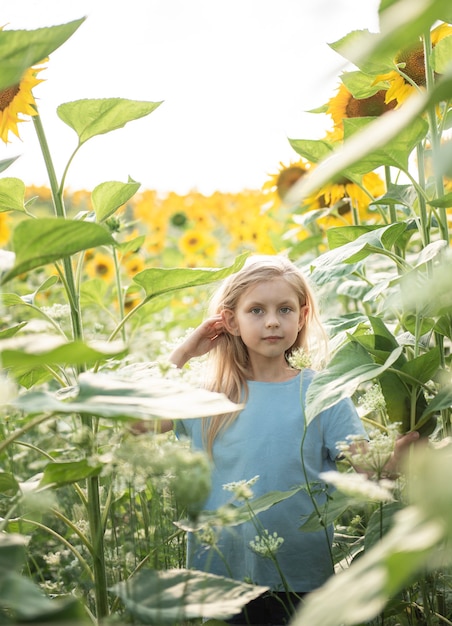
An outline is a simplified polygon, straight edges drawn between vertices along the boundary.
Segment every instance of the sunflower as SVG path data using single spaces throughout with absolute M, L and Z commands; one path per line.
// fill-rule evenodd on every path
M 341 84 L 336 95 L 329 100 L 327 106 L 327 112 L 331 117 L 333 121 L 335 129 L 342 131 L 339 133 L 333 133 L 336 140 L 342 138 L 343 132 L 343 120 L 360 117 L 378 117 L 395 107 L 396 102 L 385 102 L 386 90 L 379 90 L 369 97 L 363 98 L 355 98 L 345 85 Z
M 395 64 L 400 67 L 400 70 L 392 70 L 386 74 L 378 75 L 374 82 L 385 81 L 389 83 L 385 98 L 386 104 L 395 101 L 396 106 L 400 106 L 409 96 L 417 91 L 417 88 L 425 87 L 426 82 L 425 69 L 425 59 L 423 45 L 422 41 L 420 40 L 413 44 L 403 49 L 397 54 L 394 60 Z M 432 47 L 436 47 L 437 43 L 446 37 L 452 35 L 452 28 L 449 24 L 443 23 L 431 31 L 431 39 Z
M 287 193 L 295 183 L 309 172 L 311 165 L 310 163 L 302 159 L 289 163 L 289 165 L 280 162 L 279 169 L 276 173 L 269 175 L 269 179 L 265 182 L 262 188 L 265 193 L 271 193 L 274 197 L 274 204 L 278 204 L 283 201 Z
M 178 240 L 178 246 L 185 258 L 186 264 L 189 266 L 196 266 L 201 262 L 205 262 L 214 261 L 218 250 L 218 241 L 206 231 L 191 229 L 186 231 Z
M 132 255 L 127 257 L 124 261 L 124 265 L 128 276 L 134 277 L 138 273 L 145 269 L 145 261 L 141 256 L 137 254 Z
M 3 212 L 0 215 L 0 246 L 3 246 L 9 242 L 10 236 L 9 220 L 9 216 Z
M 0 91 L 0 137 L 5 144 L 9 142 L 8 138 L 9 132 L 14 133 L 19 139 L 18 123 L 25 121 L 19 115 L 26 115 L 33 116 L 37 114 L 35 99 L 31 90 L 44 80 L 37 78 L 37 74 L 45 68 L 31 67 L 25 71 L 19 83 L 8 87 Z M 41 62 L 45 63 L 47 59 Z
M 92 278 L 100 278 L 109 283 L 113 279 L 115 271 L 113 260 L 111 256 L 97 251 L 92 258 L 86 263 L 86 270 L 88 275 Z
M 352 209 L 356 209 L 360 220 L 368 222 L 375 222 L 375 214 L 367 211 L 372 198 L 377 198 L 384 194 L 385 190 L 385 186 L 383 181 L 377 173 L 371 172 L 362 176 L 362 186 L 358 185 L 346 178 L 329 184 L 323 187 L 318 193 L 316 197 L 319 206 L 328 210 L 327 214 L 316 221 L 322 227 L 327 229 L 334 226 L 343 226 L 353 223 L 353 213 Z

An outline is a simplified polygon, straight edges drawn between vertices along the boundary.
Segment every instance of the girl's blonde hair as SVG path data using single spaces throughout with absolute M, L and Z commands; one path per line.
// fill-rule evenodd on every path
M 248 258 L 243 268 L 226 279 L 212 299 L 209 311 L 211 316 L 226 310 L 235 311 L 240 297 L 251 287 L 260 282 L 282 277 L 294 290 L 298 296 L 300 306 L 306 306 L 307 310 L 305 322 L 294 343 L 286 352 L 286 360 L 296 350 L 300 348 L 311 355 L 313 364 L 319 366 L 325 361 L 327 353 L 327 337 L 320 320 L 317 303 L 312 290 L 300 269 L 286 257 L 279 255 L 255 255 Z M 240 337 L 226 332 L 220 335 L 215 346 L 209 353 L 207 389 L 223 393 L 235 403 L 245 402 L 248 395 L 247 381 L 251 376 L 248 349 Z M 213 443 L 217 435 L 232 424 L 240 411 L 204 419 L 203 428 L 204 443 L 208 452 L 212 454 Z

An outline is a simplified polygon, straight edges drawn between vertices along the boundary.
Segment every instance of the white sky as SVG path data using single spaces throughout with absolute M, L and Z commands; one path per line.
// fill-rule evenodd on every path
M 377 0 L 22 0 L 2 5 L 2 23 L 11 29 L 31 29 L 63 23 L 86 16 L 86 21 L 64 45 L 51 55 L 47 70 L 41 74 L 47 80 L 34 91 L 59 178 L 76 144 L 76 134 L 56 116 L 57 105 L 77 99 L 115 97 L 164 102 L 154 113 L 121 129 L 88 141 L 73 161 L 66 182 L 72 189 L 89 189 L 106 180 L 126 181 L 129 175 L 146 189 L 184 193 L 194 189 L 206 194 L 260 188 L 269 174 L 277 171 L 280 161 L 286 163 L 297 157 L 287 139 L 322 138 L 329 123 L 325 116 L 305 112 L 326 102 L 335 92 L 344 60 L 327 46 L 355 29 L 378 30 Z M 49 184 L 31 121 L 19 125 L 22 139 L 0 147 L 0 160 L 21 154 L 19 160 L 2 175 L 19 177 L 27 184 Z

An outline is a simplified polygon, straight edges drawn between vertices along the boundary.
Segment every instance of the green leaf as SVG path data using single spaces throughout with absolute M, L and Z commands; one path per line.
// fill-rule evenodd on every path
M 434 376 L 437 372 L 441 364 L 441 356 L 439 347 L 432 347 L 427 352 L 405 362 L 401 367 L 401 371 L 407 374 L 420 383 L 424 384 L 433 379 Z
M 307 390 L 306 401 L 306 419 L 308 424 L 320 413 L 345 398 L 351 397 L 360 384 L 377 378 L 397 361 L 402 352 L 402 348 L 396 348 L 389 356 L 383 365 L 379 365 L 375 363 L 365 348 L 355 341 L 346 344 L 335 354 L 326 368 L 317 373 Z
M 0 535 L 0 581 L 4 579 L 5 576 L 13 570 L 20 570 L 25 562 L 25 549 L 29 539 L 17 533 L 6 533 L 2 532 Z M 1 589 L 2 585 L 0 585 L 0 598 L 2 598 Z
M 375 546 L 353 562 L 351 566 L 336 576 L 332 576 L 316 593 L 308 595 L 301 610 L 291 622 L 292 626 L 336 626 L 340 624 L 358 624 L 367 623 L 382 612 L 390 598 L 407 586 L 416 576 L 424 573 L 434 555 L 434 551 L 443 538 L 443 524 L 428 519 L 417 508 L 409 507 L 397 514 L 392 528 Z M 436 478 L 441 482 L 441 476 Z
M 394 137 L 389 140 L 383 145 L 374 150 L 346 170 L 348 173 L 359 174 L 363 175 L 381 166 L 393 166 L 398 168 L 403 171 L 408 171 L 408 167 L 409 157 L 412 151 L 426 135 L 428 131 L 428 123 L 421 118 L 416 118 L 409 126 L 404 128 Z M 352 118 L 343 120 L 345 141 L 358 132 L 369 126 L 376 118 Z
M 0 178 L 0 212 L 15 211 L 13 210 L 24 212 L 25 185 L 22 180 L 15 178 Z
M 0 340 L 7 339 L 16 335 L 22 328 L 26 326 L 28 322 L 21 322 L 21 323 L 14 325 L 0 331 Z
M 45 392 L 31 392 L 20 396 L 12 403 L 29 414 L 38 414 L 44 412 L 60 414 L 69 414 L 76 413 L 114 419 L 126 420 L 130 419 L 148 421 L 155 419 L 177 419 L 203 417 L 230 412 L 242 407 L 231 402 L 225 395 L 195 388 L 179 380 L 166 380 L 148 371 L 146 376 L 142 381 L 138 376 L 133 380 L 124 379 L 117 375 L 85 373 L 80 375 L 78 392 L 70 387 L 68 400 L 61 400 L 61 392 L 58 396 Z
M 342 246 L 357 239 L 362 235 L 382 227 L 381 226 L 365 225 L 354 225 L 350 226 L 333 227 L 328 229 L 327 232 L 328 245 L 331 250 Z
M 47 464 L 44 470 L 42 478 L 38 487 L 48 486 L 57 487 L 82 481 L 90 477 L 99 475 L 103 467 L 101 463 L 94 464 L 86 459 L 77 461 L 59 462 L 52 462 Z
M 117 209 L 123 205 L 138 191 L 140 184 L 130 179 L 127 183 L 123 183 L 114 181 L 102 183 L 94 188 L 91 198 L 97 221 L 102 222 L 109 218 Z
M 237 257 L 232 265 L 224 268 L 216 269 L 209 268 L 205 269 L 177 268 L 153 268 L 142 271 L 134 276 L 132 280 L 145 289 L 146 299 L 154 298 L 159 295 L 180 289 L 207 284 L 223 279 L 233 273 L 238 271 L 243 265 L 248 254 L 248 252 Z
M 121 243 L 117 246 L 119 251 L 124 255 L 128 254 L 129 252 L 136 253 L 143 245 L 146 239 L 146 235 L 141 235 L 129 240 Z
M 381 45 L 382 37 L 380 33 L 371 33 L 368 29 L 352 31 L 337 41 L 329 44 L 332 49 L 346 59 L 350 61 L 360 69 L 364 75 L 369 75 L 382 74 L 394 69 L 393 50 L 385 50 L 380 53 L 377 50 L 379 45 Z M 365 55 L 362 50 L 368 50 L 369 54 Z
M 452 206 L 452 192 L 450 192 L 438 198 L 434 199 L 428 201 L 428 204 L 432 206 L 437 207 L 451 208 Z
M 65 365 L 82 365 L 124 354 L 125 350 L 123 342 L 94 342 L 90 345 L 81 341 L 67 342 L 62 336 L 39 334 L 41 335 L 22 336 L 0 341 L 0 353 L 3 366 L 18 368 L 22 371 L 26 369 L 32 369 L 39 366 L 60 364 Z
M 313 263 L 314 269 L 328 269 L 343 263 L 355 263 L 365 258 L 371 254 L 390 249 L 404 232 L 407 226 L 404 222 L 396 223 L 370 230 L 338 248 L 329 251 L 318 257 Z M 358 227 L 345 227 L 344 237 L 351 237 L 363 230 Z M 337 238 L 341 235 L 335 231 L 332 236 Z
M 417 198 L 416 190 L 413 185 L 397 185 L 391 182 L 386 193 L 379 198 L 372 201 L 370 205 L 399 206 L 408 208 L 411 210 L 414 205 Z
M 115 245 L 115 241 L 108 231 L 103 227 L 94 223 L 56 218 L 42 218 L 34 220 L 24 220 L 16 226 L 13 237 L 13 246 L 16 256 L 14 267 L 3 276 L 2 283 L 6 283 L 17 275 L 62 259 L 77 252 L 102 245 Z
M 324 140 L 293 139 L 289 139 L 289 142 L 292 148 L 301 156 L 305 158 L 312 163 L 316 163 L 326 158 L 331 154 L 333 149 L 332 144 Z
M 16 493 L 20 490 L 19 484 L 13 474 L 6 472 L 0 472 L 0 493 L 4 494 L 8 496 L 14 495 Z
M 365 551 L 369 550 L 378 543 L 385 534 L 393 527 L 395 522 L 394 515 L 399 511 L 403 509 L 403 504 L 400 502 L 390 502 L 382 505 L 372 514 L 367 525 L 364 542 Z
M 81 626 L 85 624 L 93 624 L 87 618 L 83 603 L 78 599 L 71 597 L 48 598 L 30 579 L 12 572 L 8 574 L 2 581 L 0 589 L 0 605 L 8 608 L 8 613 L 14 615 L 14 621 L 9 623 L 24 624 L 58 624 L 58 626 Z
M 220 511 L 203 511 L 199 516 L 193 528 L 189 522 L 176 523 L 176 525 L 187 531 L 194 531 L 206 525 L 213 526 L 221 526 L 223 522 L 225 514 L 228 516 L 228 526 L 236 526 L 248 521 L 258 514 L 268 510 L 275 505 L 291 497 L 303 489 L 303 485 L 287 491 L 272 491 L 251 500 L 240 506 L 232 504 L 225 505 Z M 225 512 L 229 510 L 230 516 Z
M 432 414 L 452 407 L 452 385 L 447 385 L 441 389 L 431 401 L 425 409 L 420 418 L 421 421 L 426 417 Z
M 107 99 L 86 99 L 62 104 L 57 109 L 58 116 L 77 133 L 80 146 L 91 138 L 123 127 L 129 122 L 146 116 L 155 110 L 162 102 L 154 102 L 138 101 L 119 98 L 111 98 Z
M 266 591 L 267 587 L 249 585 L 218 576 L 197 571 L 180 569 L 161 571 L 146 569 L 126 581 L 115 584 L 111 589 L 123 602 L 127 611 L 143 623 L 159 625 L 168 624 L 172 625 L 188 619 L 205 618 L 227 618 L 240 612 L 242 606 Z
M 4 171 L 14 163 L 19 157 L 17 156 L 15 157 L 14 157 L 7 159 L 0 160 L 0 173 Z
M 314 532 L 319 531 L 332 524 L 352 505 L 356 505 L 358 501 L 356 497 L 334 490 L 328 497 L 327 501 L 320 508 L 320 515 L 315 511 L 313 511 L 300 527 L 301 532 Z
M 2 69 L 0 77 L 0 90 L 19 83 L 25 71 L 34 65 L 42 61 L 66 41 L 78 28 L 83 22 L 85 17 L 66 24 L 42 28 L 30 31 L 26 30 L 0 30 L 0 65 Z
M 410 0 L 398 0 L 394 2 L 382 2 L 380 6 L 380 33 L 371 33 L 366 30 L 352 32 L 339 41 L 332 45 L 333 49 L 350 61 L 364 72 L 371 74 L 380 74 L 394 68 L 393 58 L 398 51 L 418 40 L 426 30 L 430 30 L 437 20 L 444 20 L 444 16 L 450 15 L 451 11 L 449 0 L 418 0 L 414 2 Z
M 370 75 L 360 71 L 351 71 L 345 72 L 341 75 L 341 80 L 342 82 L 355 99 L 359 99 L 368 98 L 375 94 L 382 89 L 382 83 L 379 82 L 375 83 L 375 76 Z
M 437 42 L 432 51 L 432 62 L 433 68 L 437 74 L 443 74 L 451 68 L 452 58 L 452 36 L 449 35 Z

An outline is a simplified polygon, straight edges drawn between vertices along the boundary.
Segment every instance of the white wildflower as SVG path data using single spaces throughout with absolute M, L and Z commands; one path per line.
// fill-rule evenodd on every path
M 296 369 L 300 370 L 311 367 L 312 363 L 312 359 L 310 355 L 302 348 L 297 348 L 299 349 L 294 350 L 291 355 L 287 359 L 290 366 Z
M 43 556 L 44 561 L 50 566 L 59 566 L 61 562 L 61 551 L 56 551 L 58 552 L 45 554 Z
M 345 494 L 361 500 L 368 500 L 376 502 L 389 502 L 394 500 L 392 489 L 396 484 L 389 480 L 375 481 L 368 479 L 364 474 L 352 473 L 347 473 L 332 471 L 328 471 L 320 474 L 320 478 L 329 484 L 334 486 L 341 492 Z
M 365 411 L 367 413 L 374 411 L 381 412 L 386 412 L 386 402 L 380 385 L 376 383 L 369 388 L 359 400 L 359 403 Z
M 337 446 L 344 456 L 352 465 L 377 476 L 384 474 L 385 467 L 393 454 L 396 440 L 399 434 L 400 423 L 394 423 L 387 426 L 384 432 L 376 428 L 369 431 L 368 436 L 369 440 L 367 444 L 363 446 L 362 436 L 349 436 L 345 442 L 339 442 Z
M 228 491 L 234 493 L 236 499 L 243 501 L 250 500 L 253 496 L 253 492 L 251 488 L 257 481 L 259 478 L 259 474 L 250 479 L 246 480 L 234 481 L 223 485 L 223 490 Z
M 70 319 L 70 306 L 67 304 L 62 304 L 56 303 L 51 307 L 42 307 L 42 311 L 49 317 L 56 321 L 64 319 Z
M 264 529 L 261 535 L 256 535 L 254 540 L 249 541 L 249 546 L 254 553 L 265 558 L 273 558 L 281 546 L 284 542 L 284 538 L 277 535 L 277 532 L 273 532 L 270 536 L 268 529 Z

